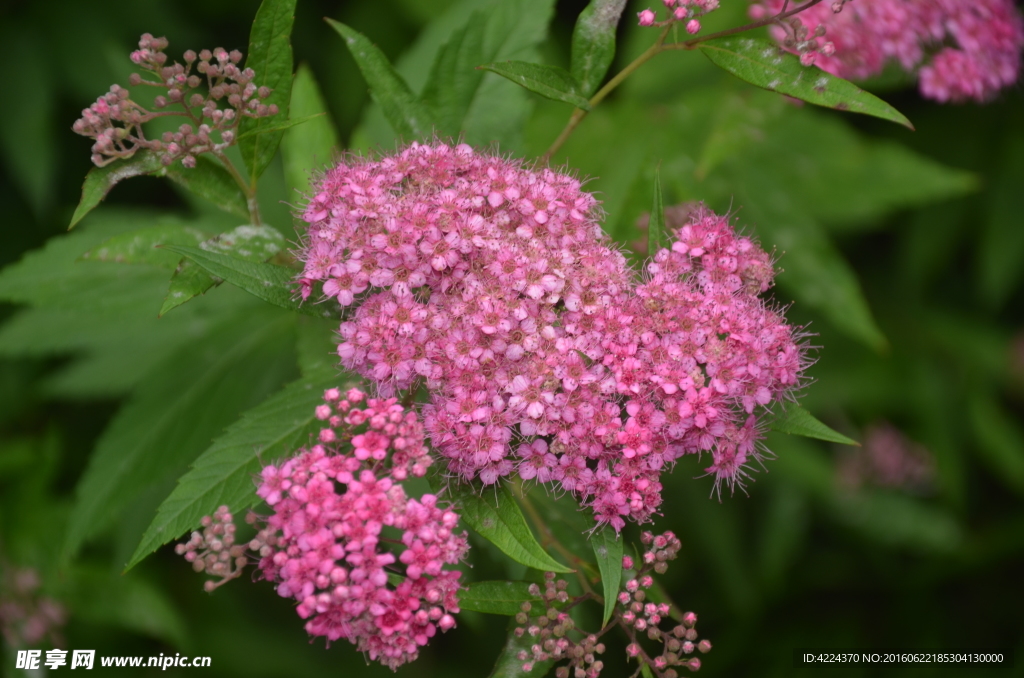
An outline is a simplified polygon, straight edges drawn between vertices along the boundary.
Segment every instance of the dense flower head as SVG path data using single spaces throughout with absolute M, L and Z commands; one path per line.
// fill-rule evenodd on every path
M 423 417 L 435 449 L 458 477 L 490 484 L 507 475 L 554 484 L 593 508 L 598 520 L 622 528 L 625 518 L 647 521 L 661 503 L 659 474 L 684 454 L 710 451 L 715 480 L 734 484 L 744 478 L 744 465 L 758 457 L 758 412 L 796 387 L 806 362 L 793 328 L 757 296 L 771 285 L 774 271 L 770 257 L 750 238 L 737 234 L 727 220 L 700 206 L 674 228 L 675 243 L 656 253 L 641 280 L 601 231 L 597 201 L 571 176 L 548 169 L 532 170 L 513 160 L 479 154 L 466 145 L 413 144 L 393 156 L 344 162 L 322 176 L 302 215 L 309 225 L 303 252 L 303 295 L 309 296 L 318 280 L 325 296 L 352 310 L 340 327 L 339 355 L 343 366 L 370 379 L 384 396 L 424 383 L 431 395 Z
M 0 556 L 0 635 L 10 649 L 37 646 L 45 641 L 55 647 L 64 646 L 61 630 L 67 620 L 67 611 L 61 603 L 41 593 L 43 581 L 35 568 L 14 566 Z
M 400 481 L 425 474 L 430 461 L 423 443 L 425 432 L 415 413 L 407 411 L 393 399 L 367 399 L 363 393 L 354 389 L 343 395 L 336 389 L 329 389 L 315 415 L 327 424 L 319 434 L 319 443 L 279 465 L 264 467 L 257 493 L 274 510 L 250 547 L 260 554 L 259 568 L 264 579 L 276 582 L 278 594 L 298 601 L 297 613 L 307 621 L 306 629 L 312 636 L 325 636 L 329 642 L 344 637 L 372 658 L 393 669 L 418 657 L 418 650 L 440 629 L 445 632 L 456 624 L 451 614 L 459 612 L 457 594 L 461 572 L 444 568 L 463 559 L 468 547 L 465 536 L 455 533 L 458 515 L 430 493 L 417 498 L 408 497 Z
M 194 167 L 197 155 L 207 152 L 220 152 L 236 142 L 238 124 L 243 117 L 263 117 L 277 114 L 277 106 L 263 103 L 273 90 L 256 86 L 254 69 L 238 67 L 244 55 L 236 50 L 230 52 L 220 47 L 199 52 L 186 51 L 183 65 L 178 63 L 167 64 L 167 38 L 154 38 L 148 33 L 141 37 L 138 50 L 131 53 L 130 58 L 148 77 L 133 73 L 129 85 L 155 87 L 167 91 L 155 98 L 152 112 L 132 100 L 128 90 L 116 84 L 81 114 L 71 129 L 77 133 L 94 139 L 92 161 L 97 166 L 103 166 L 115 160 L 131 157 L 140 148 L 155 151 L 166 166 L 180 159 L 186 167 Z M 174 132 L 167 132 L 159 139 L 146 139 L 142 125 L 156 116 L 181 115 L 189 119 Z
M 888 62 L 895 62 L 908 71 L 917 70 L 921 94 L 941 102 L 990 99 L 1001 89 L 1017 81 L 1024 38 L 1024 21 L 1011 0 L 844 0 L 840 2 L 822 2 L 771 28 L 773 36 L 789 50 L 800 53 L 805 64 L 813 63 L 826 71 L 845 78 L 862 79 L 878 74 Z M 751 8 L 752 15 L 758 18 L 782 11 L 785 0 L 758 0 Z

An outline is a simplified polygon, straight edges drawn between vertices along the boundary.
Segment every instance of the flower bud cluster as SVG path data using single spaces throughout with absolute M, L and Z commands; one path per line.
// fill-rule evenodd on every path
M 37 571 L 32 568 L 21 568 L 2 563 L 2 577 L 0 581 L 0 631 L 7 645 L 13 649 L 36 645 L 48 638 L 52 645 L 59 647 L 64 645 L 59 633 L 67 619 L 67 613 L 63 605 L 48 597 L 40 595 L 41 580 Z
M 632 557 L 623 557 L 623 567 L 630 575 L 617 599 L 622 609 L 616 613 L 620 624 L 626 629 L 631 641 L 626 650 L 627 655 L 648 666 L 658 678 L 678 678 L 676 667 L 696 671 L 701 667 L 700 659 L 693 655 L 695 650 L 705 654 L 712 649 L 709 640 L 699 640 L 696 629 L 697 615 L 692 612 L 684 613 L 678 623 L 671 625 L 671 629 L 663 630 L 663 625 L 670 620 L 671 610 L 669 604 L 648 601 L 648 590 L 655 584 L 651 572 L 664 573 L 670 561 L 676 558 L 682 544 L 671 531 L 657 536 L 644 531 L 641 542 L 647 547 L 637 570 Z M 638 639 L 643 636 L 662 645 L 661 653 L 648 653 Z
M 750 238 L 737 234 L 727 220 L 698 205 L 684 223 L 671 224 L 676 242 L 655 254 L 641 282 L 600 229 L 598 202 L 573 178 L 547 169 L 530 171 L 520 163 L 438 143 L 412 146 L 379 160 L 354 159 L 325 173 L 301 216 L 309 225 L 303 252 L 302 295 L 308 298 L 318 280 L 326 297 L 354 310 L 341 325 L 338 352 L 343 366 L 371 380 L 385 396 L 424 382 L 431 394 L 423 418 L 436 450 L 460 477 L 493 485 L 503 475 L 554 483 L 594 509 L 597 520 L 621 529 L 625 520 L 648 521 L 661 503 L 660 474 L 683 455 L 710 451 L 716 483 L 739 484 L 746 464 L 759 457 L 757 415 L 797 387 L 806 362 L 797 331 L 759 298 L 775 276 L 771 258 Z
M 773 35 L 786 49 L 800 54 L 805 65 L 812 63 L 833 74 L 844 78 L 863 79 L 879 74 L 887 63 L 896 62 L 906 71 L 917 71 L 921 95 L 941 102 L 992 99 L 1000 89 L 1017 82 L 1024 43 L 1024 21 L 1012 0 L 842 0 L 835 2 L 822 2 L 771 28 Z M 787 0 L 758 0 L 751 6 L 751 16 L 759 18 L 783 11 Z M 821 42 L 826 34 L 830 43 Z
M 866 485 L 900 490 L 912 493 L 926 493 L 935 489 L 936 465 L 934 454 L 924 446 L 912 440 L 890 423 L 883 421 L 868 426 L 864 433 L 862 446 L 844 452 L 837 465 L 837 476 L 840 484 L 850 489 L 858 489 Z
M 72 129 L 77 133 L 94 139 L 92 162 L 101 167 L 115 160 L 131 157 L 140 147 L 156 152 L 165 166 L 179 159 L 185 167 L 194 167 L 197 155 L 208 152 L 221 152 L 237 141 L 237 127 L 243 117 L 260 118 L 278 113 L 277 105 L 263 103 L 272 90 L 254 84 L 255 74 L 251 68 L 239 68 L 243 53 L 218 48 L 197 53 L 189 49 L 184 55 L 184 64 L 174 63 L 167 65 L 167 38 L 155 38 L 147 33 L 140 38 L 139 49 L 131 53 L 130 59 L 147 75 L 133 73 L 129 85 L 154 87 L 166 91 L 155 98 L 152 112 L 132 100 L 129 91 L 115 84 L 91 106 L 84 110 Z M 179 115 L 189 119 L 174 132 L 165 132 L 160 139 L 146 139 L 142 125 L 157 116 Z
M 245 544 L 236 544 L 236 527 L 228 506 L 220 506 L 212 516 L 204 516 L 202 520 L 203 532 L 193 531 L 188 542 L 175 545 L 175 552 L 191 563 L 195 572 L 204 572 L 220 578 L 220 581 L 209 580 L 203 585 L 206 592 L 211 592 L 228 581 L 240 576 L 248 561 Z
M 454 533 L 459 516 L 429 493 L 417 499 L 408 497 L 400 482 L 410 475 L 424 475 L 430 461 L 423 443 L 424 431 L 414 412 L 407 412 L 393 399 L 370 399 L 354 388 L 343 397 L 337 389 L 329 389 L 316 415 L 328 424 L 319 434 L 320 443 L 281 464 L 264 467 L 257 493 L 274 511 L 249 547 L 258 553 L 261 577 L 277 583 L 278 594 L 298 601 L 297 611 L 312 636 L 325 636 L 329 642 L 344 637 L 373 659 L 393 669 L 418 657 L 418 650 L 439 630 L 446 631 L 456 625 L 452 615 L 458 612 L 459 572 L 444 567 L 459 562 L 469 549 L 465 536 Z
M 638 22 L 641 27 L 652 26 L 662 27 L 677 23 L 684 23 L 686 32 L 692 35 L 698 33 L 701 29 L 700 17 L 719 8 L 719 0 L 662 0 L 669 13 L 668 18 L 661 22 L 657 21 L 657 15 L 655 11 L 648 8 L 638 13 Z
M 532 596 L 543 599 L 543 609 L 535 610 L 532 603 L 524 602 L 515 618 L 517 625 L 513 633 L 518 637 L 527 636 L 535 641 L 529 651 L 521 650 L 517 656 L 524 672 L 531 672 L 535 663 L 550 661 L 560 662 L 567 659 L 568 663 L 555 669 L 556 678 L 597 678 L 604 666 L 604 662 L 597 657 L 605 652 L 605 645 L 598 641 L 598 635 L 580 632 L 565 607 L 569 600 L 566 580 L 556 578 L 555 573 L 546 572 L 543 592 L 538 584 L 531 584 L 529 592 Z

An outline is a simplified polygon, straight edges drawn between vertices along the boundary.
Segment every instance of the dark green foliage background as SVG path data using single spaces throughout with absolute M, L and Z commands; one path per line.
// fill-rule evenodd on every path
M 853 493 L 838 487 L 835 465 L 842 448 L 806 439 L 773 434 L 768 443 L 778 456 L 743 494 L 715 501 L 696 460 L 685 460 L 666 481 L 664 514 L 655 527 L 679 533 L 684 550 L 663 581 L 680 606 L 699 612 L 701 633 L 715 642 L 701 675 L 793 675 L 791 648 L 1012 648 L 1024 672 L 1024 582 L 1024 227 L 1019 200 L 1024 183 L 1024 96 L 1018 84 L 990 105 L 938 106 L 891 77 L 868 86 L 914 122 L 916 133 L 882 121 L 792 104 L 729 77 L 696 52 L 659 55 L 590 116 L 556 158 L 593 180 L 608 213 L 607 231 L 626 244 L 640 237 L 635 220 L 650 207 L 657 164 L 667 204 L 702 198 L 758 236 L 786 270 L 774 295 L 796 322 L 809 325 L 819 356 L 802 404 L 831 427 L 860 440 L 867 425 L 887 420 L 933 452 L 937 467 L 935 491 L 921 496 L 869 488 Z M 71 612 L 64 649 L 95 648 L 101 655 L 209 654 L 216 676 L 386 675 L 386 669 L 364 663 L 346 642 L 309 644 L 291 605 L 264 583 L 236 582 L 207 596 L 198 577 L 166 547 L 124 576 L 120 573 L 158 506 L 196 455 L 237 418 L 304 372 L 301 321 L 225 285 L 156 320 L 169 270 L 137 265 L 74 261 L 79 254 L 119 232 L 178 219 L 218 232 L 239 224 L 159 179 L 141 178 L 121 187 L 70 236 L 63 236 L 89 164 L 89 141 L 69 131 L 80 110 L 131 71 L 127 56 L 143 31 L 169 37 L 173 59 L 187 48 L 245 48 L 257 1 L 128 3 L 98 0 L 54 0 L 0 5 L 0 40 L 9 55 L 0 74 L 0 202 L 3 230 L 0 265 L 43 263 L 17 280 L 0 275 L 0 565 L 34 566 Z M 396 64 L 426 25 L 455 4 L 450 0 L 365 0 L 337 3 L 299 0 L 293 40 L 296 61 L 312 67 L 346 148 L 393 148 L 394 139 L 379 113 L 368 112 L 367 86 L 338 36 L 320 18 L 328 16 L 367 34 Z M 60 555 L 79 480 L 96 446 L 124 451 L 137 441 L 138 492 L 115 497 L 76 557 Z M 504 643 L 505 618 L 470 613 L 400 675 L 485 676 Z M 568 106 L 528 95 L 533 109 L 524 133 L 499 150 L 531 158 L 542 153 L 571 113 Z M 263 216 L 293 242 L 289 202 L 279 158 L 261 181 Z M 568 68 L 572 24 L 585 2 L 560 2 L 540 61 Z M 484 542 L 476 542 L 472 580 L 523 577 Z M 620 33 L 619 68 L 654 39 L 632 25 L 638 6 L 629 5 Z M 730 26 L 743 20 L 742 2 L 731 0 L 711 25 Z M 604 676 L 629 675 L 619 647 L 613 643 Z M 934 668 L 904 667 L 891 675 L 935 675 Z M 12 649 L 4 647 L 0 674 L 14 672 Z M 140 412 L 105 429 L 117 412 Z M 173 416 L 155 425 L 152 414 L 166 409 Z M 856 666 L 843 675 L 880 675 Z

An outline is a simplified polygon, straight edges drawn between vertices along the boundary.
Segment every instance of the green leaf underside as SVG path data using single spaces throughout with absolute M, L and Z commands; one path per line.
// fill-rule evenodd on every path
M 197 195 L 209 201 L 226 212 L 242 218 L 249 218 L 247 199 L 235 180 L 222 164 L 206 156 L 201 155 L 196 158 L 195 168 L 186 168 L 179 161 L 156 172 L 156 176 L 164 176 Z
M 159 158 L 156 154 L 146 150 L 139 150 L 131 158 L 115 161 L 104 167 L 95 167 L 88 172 L 83 184 L 81 199 L 72 217 L 69 227 L 70 230 L 101 202 L 116 184 L 128 178 L 150 174 L 159 170 L 162 166 Z
M 429 138 L 433 133 L 433 121 L 429 111 L 414 95 L 404 80 L 395 70 L 382 51 L 363 35 L 346 25 L 330 19 L 325 19 L 343 39 L 369 86 L 371 97 L 380 107 L 391 126 L 400 135 L 409 140 Z
M 158 249 L 159 245 L 170 244 L 196 246 L 211 237 L 207 234 L 194 228 L 176 224 L 170 224 L 140 229 L 115 236 L 81 255 L 80 260 L 154 265 L 175 270 L 181 257 L 167 251 Z
M 194 459 L 217 433 L 244 410 L 258 403 L 264 393 L 279 386 L 285 364 L 294 359 L 288 353 L 295 319 L 274 309 L 259 308 L 231 315 L 203 342 L 186 345 L 153 370 L 131 400 L 123 406 L 101 437 L 76 490 L 76 502 L 65 537 L 63 555 L 72 558 L 80 546 L 103 529 L 142 492 L 163 480 L 165 475 Z
M 665 247 L 669 246 L 670 235 L 667 231 L 665 218 L 663 194 L 659 168 L 655 169 L 654 186 L 654 196 L 651 214 L 648 227 L 648 252 L 652 255 Z
M 803 67 L 798 58 L 767 39 L 730 36 L 708 40 L 698 45 L 701 52 L 716 65 L 743 80 L 759 87 L 791 96 L 816 105 L 868 115 L 891 121 L 915 129 L 906 117 L 887 103 L 847 81 L 814 67 Z
M 228 505 L 237 514 L 257 502 L 254 479 L 262 466 L 308 442 L 319 426 L 314 413 L 326 389 L 343 386 L 342 379 L 334 369 L 324 369 L 293 382 L 254 408 L 247 411 L 219 437 L 191 464 L 191 468 L 178 481 L 177 486 L 158 508 L 157 515 L 147 529 L 126 568 L 130 569 L 161 546 L 199 526 L 202 517 L 213 513 L 221 505 Z
M 507 61 L 482 65 L 479 68 L 493 72 L 535 93 L 550 99 L 567 103 L 587 111 L 591 108 L 589 102 L 579 94 L 581 87 L 574 77 L 567 71 L 557 67 L 518 61 Z
M 783 433 L 819 439 L 830 442 L 859 446 L 858 442 L 837 432 L 818 420 L 805 409 L 797 405 L 790 403 L 782 410 L 776 414 L 770 423 L 770 429 Z
M 340 318 L 340 312 L 331 304 L 318 305 L 301 303 L 292 292 L 295 282 L 295 271 L 289 268 L 272 264 L 248 261 L 236 257 L 192 247 L 170 245 L 165 248 L 183 255 L 212 275 L 236 286 L 273 305 L 315 317 L 331 317 Z
M 625 0 L 592 0 L 578 17 L 572 37 L 571 58 L 571 73 L 579 84 L 578 94 L 589 97 L 596 92 L 614 59 L 616 47 L 616 30 L 623 10 L 626 4 Z
M 469 485 L 454 485 L 449 488 L 453 501 L 459 506 L 461 518 L 479 534 L 491 542 L 515 561 L 538 570 L 565 573 L 574 572 L 552 558 L 536 540 L 511 492 L 505 486 L 485 488 L 483 496 L 477 494 L 476 489 Z
M 459 592 L 459 605 L 462 610 L 466 610 L 498 615 L 513 616 L 521 611 L 521 605 L 525 602 L 529 602 L 535 606 L 544 604 L 542 599 L 529 593 L 530 583 L 519 581 L 485 581 L 481 582 L 472 582 Z M 537 614 L 537 610 L 533 609 L 530 614 Z
M 256 76 L 255 85 L 270 87 L 273 91 L 262 103 L 279 107 L 277 115 L 260 118 L 243 117 L 239 125 L 239 139 L 238 146 L 249 174 L 250 182 L 254 185 L 273 159 L 281 140 L 283 132 L 279 126 L 288 121 L 293 69 L 293 58 L 290 37 L 294 20 L 296 0 L 264 0 L 256 14 L 250 34 L 249 50 L 245 66 L 254 69 Z
M 516 625 L 514 618 L 509 621 L 506 641 L 488 678 L 541 678 L 546 676 L 555 663 L 554 659 L 538 662 L 531 661 L 532 667 L 528 672 L 523 670 L 524 661 L 518 658 L 519 652 L 526 652 L 528 656 L 531 655 L 531 647 L 538 642 L 538 638 L 525 633 L 517 637 L 514 632 Z
M 274 227 L 243 225 L 198 244 L 200 248 L 207 251 L 229 254 L 250 262 L 265 262 L 281 251 L 285 245 L 284 237 Z M 180 263 L 172 276 L 164 302 L 160 311 L 161 316 L 212 288 L 219 281 L 193 262 L 179 257 Z
M 615 530 L 606 524 L 601 529 L 596 531 L 591 538 L 591 543 L 601 575 L 604 601 L 604 611 L 602 619 L 602 628 L 608 623 L 614 610 L 622 574 L 622 562 L 624 539 L 616 534 Z

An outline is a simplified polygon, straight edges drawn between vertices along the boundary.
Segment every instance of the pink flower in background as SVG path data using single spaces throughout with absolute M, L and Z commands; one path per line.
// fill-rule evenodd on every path
M 431 395 L 423 418 L 436 450 L 457 475 L 489 484 L 516 472 L 525 479 L 551 480 L 594 509 L 597 519 L 621 529 L 626 518 L 646 522 L 661 504 L 660 474 L 684 454 L 710 452 L 716 483 L 741 484 L 747 463 L 759 459 L 757 416 L 797 387 L 807 362 L 795 329 L 757 296 L 770 287 L 774 273 L 771 257 L 750 238 L 738 235 L 727 220 L 700 206 L 684 221 L 670 224 L 676 241 L 654 255 L 641 281 L 600 229 L 598 202 L 572 177 L 546 169 L 532 170 L 515 161 L 476 153 L 469 146 L 415 145 L 379 160 L 354 159 L 327 172 L 318 182 L 302 216 L 308 223 L 304 279 L 323 281 L 324 294 L 337 297 L 336 271 L 367 273 L 367 291 L 338 302 L 356 307 L 339 329 L 341 365 L 373 381 L 384 396 L 424 383 Z
M 835 3 L 822 2 L 771 28 L 773 36 L 791 51 L 810 56 L 810 62 L 835 75 L 851 79 L 863 79 L 879 74 L 887 63 L 895 62 L 905 70 L 917 72 L 921 94 L 941 102 L 985 101 L 994 97 L 999 90 L 1017 81 L 1024 42 L 1024 21 L 1012 0 L 846 0 Z M 782 11 L 784 0 L 760 0 L 751 7 L 752 16 L 759 18 Z

